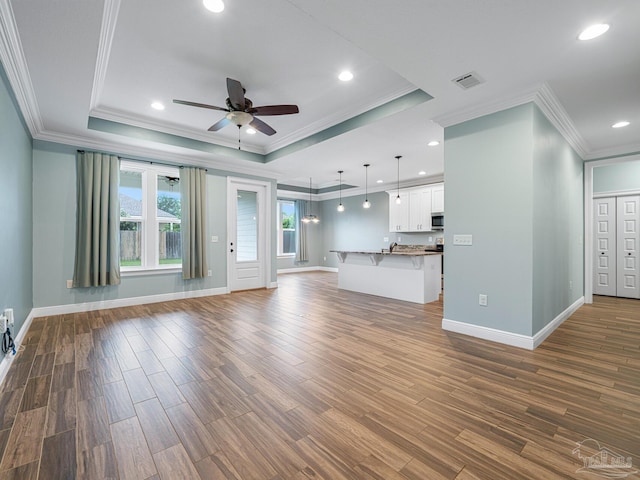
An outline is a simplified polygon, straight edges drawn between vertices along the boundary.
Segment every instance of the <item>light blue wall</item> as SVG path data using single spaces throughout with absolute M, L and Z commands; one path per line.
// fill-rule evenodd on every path
M 0 219 L 2 219 L 2 239 L 0 243 L 0 313 L 6 308 L 13 308 L 15 323 L 14 335 L 19 331 L 32 308 L 32 212 L 32 142 L 30 134 L 24 123 L 2 66 L 0 64 L 0 172 L 2 180 L 2 188 L 0 192 Z
M 33 151 L 33 205 L 34 209 L 33 228 L 34 247 L 33 282 L 33 301 L 35 307 L 42 307 L 108 300 L 225 287 L 227 276 L 227 180 L 225 172 L 210 170 L 207 175 L 207 238 L 215 235 L 220 239 L 217 243 L 208 242 L 207 261 L 213 277 L 183 281 L 180 273 L 172 273 L 136 276 L 123 276 L 121 285 L 109 287 L 66 289 L 66 281 L 72 278 L 74 263 L 75 233 L 75 148 L 37 141 Z M 276 280 L 275 238 L 273 234 L 273 241 L 271 282 Z M 273 199 L 270 199 L 270 208 L 275 216 L 275 182 L 272 182 Z
M 623 163 L 594 167 L 593 172 L 593 193 L 615 192 L 627 190 L 636 190 L 640 189 L 640 160 L 636 161 L 628 161 Z
M 436 239 L 443 236 L 441 232 L 419 233 L 404 233 L 389 232 L 389 195 L 385 192 L 377 192 L 368 195 L 371 205 L 370 209 L 363 209 L 364 194 L 350 197 L 343 197 L 342 202 L 345 207 L 345 212 L 337 212 L 338 199 L 322 201 L 322 214 L 325 221 L 323 225 L 323 249 L 322 253 L 323 261 L 321 265 L 335 268 L 339 267 L 336 253 L 330 253 L 330 250 L 369 250 L 376 251 L 384 248 L 388 248 L 390 243 L 427 245 L 436 243 Z M 388 241 L 383 240 L 388 237 Z
M 465 122 L 445 129 L 445 201 L 446 209 L 444 318 L 451 320 L 526 335 L 532 334 L 533 192 L 533 144 L 532 127 L 533 105 L 524 105 Z M 452 246 L 453 234 L 473 234 L 473 246 Z M 479 306 L 478 294 L 488 294 L 488 306 Z
M 537 107 L 533 111 L 534 133 L 533 183 L 534 187 L 533 208 L 533 335 L 539 331 L 583 295 L 584 231 L 583 190 L 583 163 L 581 159 Z

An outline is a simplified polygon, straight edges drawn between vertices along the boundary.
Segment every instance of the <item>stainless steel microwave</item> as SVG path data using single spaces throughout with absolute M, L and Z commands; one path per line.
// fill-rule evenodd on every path
M 432 215 L 432 230 L 443 230 L 444 228 L 444 214 L 442 213 L 435 213 L 433 214 Z

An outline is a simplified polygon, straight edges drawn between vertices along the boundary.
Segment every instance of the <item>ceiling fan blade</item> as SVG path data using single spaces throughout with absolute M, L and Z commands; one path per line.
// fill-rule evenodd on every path
M 269 106 L 261 106 L 252 108 L 247 111 L 255 115 L 260 115 L 264 116 L 275 115 L 282 115 L 295 114 L 299 113 L 299 109 L 297 105 L 273 105 Z
M 231 78 L 227 78 L 227 88 L 230 102 L 236 109 L 241 110 L 245 110 L 245 103 L 244 90 L 240 82 Z
M 210 127 L 209 127 L 208 131 L 217 131 L 221 129 L 227 125 L 231 123 L 226 117 L 223 117 L 222 119 Z
M 270 126 L 264 122 L 254 117 L 252 121 L 251 121 L 249 125 L 251 126 L 262 133 L 267 135 L 270 136 L 276 133 L 276 131 Z
M 188 101 L 173 99 L 173 103 L 196 107 L 209 109 L 229 112 L 229 110 L 225 108 L 220 107 L 206 104 L 199 103 Z

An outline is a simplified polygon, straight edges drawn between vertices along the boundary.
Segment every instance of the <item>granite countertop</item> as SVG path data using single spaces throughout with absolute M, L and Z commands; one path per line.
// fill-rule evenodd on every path
M 330 250 L 330 252 L 339 253 L 353 254 L 376 255 L 387 255 L 410 256 L 419 256 L 438 255 L 442 255 L 443 252 L 434 251 L 416 250 L 405 250 L 389 252 L 389 249 L 383 249 L 380 251 L 367 251 L 345 250 Z

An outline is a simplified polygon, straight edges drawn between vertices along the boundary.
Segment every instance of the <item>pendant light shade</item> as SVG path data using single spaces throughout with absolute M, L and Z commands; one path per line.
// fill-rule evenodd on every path
M 311 196 L 312 192 L 312 180 L 310 176 L 309 189 L 309 213 L 304 216 L 303 215 L 302 222 L 306 224 L 311 223 L 316 223 L 316 225 L 320 221 L 318 217 L 312 213 L 312 200 Z
M 342 205 L 341 197 L 342 183 L 341 176 L 343 172 L 343 170 L 339 170 L 341 171 L 338 171 L 340 177 L 339 178 L 339 192 L 340 190 L 339 204 L 337 207 L 337 211 L 340 212 L 344 212 L 345 208 L 343 204 Z
M 400 158 L 402 158 L 403 157 L 399 155 L 395 157 L 397 160 L 397 196 L 395 200 L 395 203 L 399 205 L 402 203 L 401 198 L 399 194 L 399 173 L 400 171 L 399 166 Z
M 365 200 L 363 203 L 363 208 L 368 209 L 372 206 L 368 199 L 368 168 L 371 164 L 364 164 L 365 170 Z

